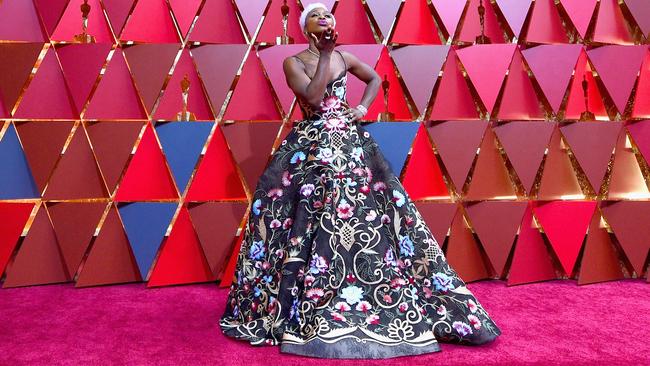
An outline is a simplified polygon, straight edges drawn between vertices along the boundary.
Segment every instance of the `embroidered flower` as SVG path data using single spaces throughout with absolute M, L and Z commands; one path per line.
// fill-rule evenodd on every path
M 363 151 L 362 147 L 357 146 L 352 149 L 351 154 L 352 157 L 359 162 L 361 162 L 364 154 L 363 155 Z
M 352 217 L 353 213 L 353 208 L 349 203 L 348 205 L 347 200 L 343 199 L 341 199 L 337 208 L 337 215 L 339 218 L 346 219 Z
M 298 236 L 290 238 L 290 244 L 293 246 L 297 246 L 302 243 L 303 237 L 304 236 Z
M 253 240 L 253 242 L 250 248 L 249 253 L 249 257 L 254 260 L 256 260 L 260 259 L 264 256 L 265 252 L 264 241 L 262 240 L 257 241 Z
M 310 195 L 314 190 L 315 188 L 314 184 L 309 183 L 301 186 L 300 191 L 301 194 L 306 197 Z
M 408 304 L 407 302 L 404 302 L 400 303 L 398 307 L 400 312 L 406 312 L 408 309 Z
M 406 285 L 406 281 L 402 278 L 401 277 L 397 277 L 397 278 L 392 279 L 390 283 L 391 288 L 398 289 L 405 285 Z
M 293 224 L 293 219 L 290 217 L 289 217 L 285 219 L 282 225 L 285 230 L 292 226 L 292 222 Z
M 330 312 L 330 314 L 335 321 L 340 321 L 345 322 L 346 320 L 346 318 L 342 315 L 336 312 Z
M 301 151 L 296 151 L 292 156 L 290 160 L 291 163 L 293 164 L 304 161 L 306 158 L 306 157 L 305 153 Z
M 446 307 L 444 305 L 440 305 L 437 309 L 436 311 L 438 315 L 443 316 L 445 316 L 447 313 Z
M 436 290 L 445 292 L 451 289 L 454 289 L 455 287 L 452 282 L 452 279 L 444 273 L 440 272 L 436 272 L 432 277 L 433 282 L 435 286 Z
M 341 302 L 337 302 L 334 306 L 335 309 L 340 312 L 350 311 L 351 309 L 350 305 L 343 301 L 339 301 Z
M 344 120 L 337 118 L 328 118 L 325 122 L 325 126 L 328 130 L 333 131 L 341 131 L 347 128 L 347 126 Z
M 474 328 L 475 329 L 480 329 L 481 327 L 481 323 L 478 317 L 474 315 L 471 314 L 467 316 L 470 323 Z
M 373 190 L 378 191 L 382 191 L 386 189 L 386 184 L 382 181 L 378 181 L 373 184 Z
M 468 299 L 467 302 L 468 307 L 471 312 L 474 313 L 476 312 L 478 308 L 476 304 L 472 299 Z
M 365 169 L 360 167 L 357 167 L 353 169 L 352 172 L 359 176 L 363 176 L 365 173 Z
M 388 325 L 388 333 L 389 337 L 399 339 L 405 339 L 413 337 L 415 334 L 412 326 L 407 320 L 403 320 L 396 318 Z
M 364 313 L 368 312 L 372 307 L 372 305 L 367 301 L 360 301 L 355 308 L 355 310 L 360 311 Z
M 397 190 L 394 189 L 392 192 L 393 193 L 393 197 L 392 199 L 398 207 L 402 207 L 402 206 L 405 202 L 405 197 L 402 193 Z
M 334 90 L 334 94 L 341 100 L 344 100 L 345 98 L 345 88 L 341 87 L 334 87 L 333 90 Z M 347 76 L 347 75 L 343 77 L 346 78 Z
M 413 256 L 414 252 L 414 245 L 409 236 L 407 235 L 400 235 L 399 244 L 400 249 L 400 253 L 404 256 Z
M 392 297 L 388 294 L 384 294 L 383 296 L 383 300 L 387 303 L 391 303 L 393 302 Z
M 375 210 L 373 209 L 371 210 L 370 210 L 368 214 L 365 216 L 365 220 L 368 221 L 374 221 L 377 216 L 377 214 Z
M 310 275 L 306 275 L 304 279 L 304 285 L 308 287 L 309 286 L 310 286 L 314 283 L 315 279 L 316 278 Z
M 381 222 L 384 224 L 390 223 L 391 221 L 390 217 L 386 214 L 382 214 L 381 218 Z
M 371 137 L 370 136 L 369 132 L 365 131 L 364 130 L 363 136 L 367 138 Z
M 317 300 L 321 298 L 324 294 L 324 293 L 323 289 L 319 288 L 313 288 L 306 291 L 306 297 L 312 300 Z
M 252 206 L 252 209 L 255 214 L 255 215 L 259 215 L 261 211 L 260 212 L 261 204 L 262 204 L 261 199 L 259 199 L 259 198 L 255 200 Z
M 320 106 L 323 111 L 328 112 L 326 111 L 336 110 L 341 108 L 341 99 L 335 96 L 327 96 L 321 101 Z
M 270 223 L 270 228 L 273 229 L 280 227 L 282 225 L 281 221 L 277 219 L 273 219 Z
M 283 195 L 283 190 L 280 188 L 274 188 L 268 191 L 267 196 L 273 198 L 271 199 L 275 200 L 279 198 Z
M 290 174 L 289 173 L 286 169 L 283 173 L 282 178 L 282 182 L 283 186 L 290 186 L 291 184 L 291 178 L 294 176 Z
M 369 324 L 375 325 L 380 323 L 380 319 L 378 315 L 374 314 L 370 314 L 366 319 L 366 323 Z
M 467 324 L 463 322 L 460 321 L 456 321 L 452 323 L 452 327 L 462 336 L 469 335 L 467 334 L 472 334 L 472 330 L 470 326 Z
M 330 163 L 333 161 L 334 157 L 334 153 L 331 148 L 325 147 L 319 149 L 319 153 L 315 157 L 319 159 L 324 163 Z
M 384 256 L 384 260 L 387 265 L 390 266 L 396 266 L 397 264 L 393 250 L 390 247 L 386 252 Z
M 350 304 L 354 304 L 362 300 L 363 294 L 363 289 L 357 286 L 353 285 L 350 286 L 348 286 L 341 291 L 341 296 L 346 302 Z
M 325 273 L 328 267 L 328 264 L 325 258 L 315 253 L 314 253 L 310 262 L 310 268 L 309 272 L 314 274 Z

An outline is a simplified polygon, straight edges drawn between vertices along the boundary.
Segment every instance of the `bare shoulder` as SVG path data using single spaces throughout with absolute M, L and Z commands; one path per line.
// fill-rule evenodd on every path
M 297 60 L 296 59 L 296 55 L 288 55 L 283 61 L 283 65 L 285 66 L 289 66 L 299 61 Z
M 300 61 L 296 59 L 296 55 L 291 55 L 286 57 L 283 61 L 283 68 L 286 72 L 292 70 L 299 70 L 301 66 Z

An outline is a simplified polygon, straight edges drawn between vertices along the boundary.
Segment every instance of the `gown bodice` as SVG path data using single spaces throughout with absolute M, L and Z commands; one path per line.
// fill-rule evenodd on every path
M 341 52 L 335 49 L 341 58 L 344 69 L 339 75 L 327 84 L 324 94 L 319 106 L 315 108 L 298 98 L 298 104 L 301 110 L 303 117 L 303 124 L 312 121 L 326 120 L 341 116 L 344 111 L 349 108 L 347 101 L 347 64 Z M 294 56 L 298 60 L 304 64 L 301 58 Z
M 336 78 L 328 83 L 323 97 L 318 108 L 314 108 L 300 99 L 297 100 L 302 113 L 304 120 L 309 120 L 311 121 L 330 118 L 338 116 L 349 107 L 347 101 L 347 70 L 345 70 Z

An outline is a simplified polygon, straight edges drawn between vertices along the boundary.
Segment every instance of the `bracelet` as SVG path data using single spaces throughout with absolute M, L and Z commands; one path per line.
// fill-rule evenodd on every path
M 363 116 L 365 116 L 366 115 L 368 111 L 366 107 L 361 104 L 360 104 L 355 107 L 357 109 L 361 112 L 362 112 Z

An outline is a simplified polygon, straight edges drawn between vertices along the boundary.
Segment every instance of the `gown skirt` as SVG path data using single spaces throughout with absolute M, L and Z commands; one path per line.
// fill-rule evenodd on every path
M 436 352 L 441 350 L 438 342 L 478 345 L 493 341 L 502 332 L 465 283 L 448 263 L 438 243 L 372 137 L 358 122 L 345 119 L 340 113 L 346 109 L 345 89 L 347 76 L 343 75 L 329 83 L 320 108 L 314 111 L 307 105 L 299 104 L 306 119 L 298 120 L 272 156 L 255 189 L 225 310 L 218 324 L 225 335 L 257 345 L 279 345 L 281 352 L 321 358 L 361 358 L 376 359 Z

